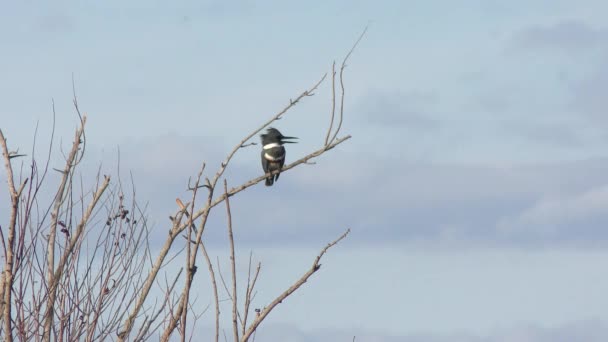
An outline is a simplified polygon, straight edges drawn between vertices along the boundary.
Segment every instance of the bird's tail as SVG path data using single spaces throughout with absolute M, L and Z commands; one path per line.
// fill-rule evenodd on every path
M 267 177 L 265 183 L 266 186 L 272 186 L 274 182 L 274 175 L 270 175 L 272 176 Z

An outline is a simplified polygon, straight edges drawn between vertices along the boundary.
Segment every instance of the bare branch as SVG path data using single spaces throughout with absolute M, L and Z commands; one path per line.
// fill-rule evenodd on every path
M 335 87 L 335 80 L 336 76 L 335 65 L 335 60 L 332 64 L 332 101 L 331 116 L 330 123 L 326 136 L 324 145 L 329 145 L 329 141 L 330 135 L 332 131 L 335 115 L 336 104 Z
M 236 267 L 234 241 L 232 226 L 232 218 L 230 208 L 230 203 L 228 193 L 227 182 L 228 181 L 224 180 L 224 192 L 226 196 L 225 205 L 226 203 L 227 223 L 228 233 L 230 244 L 230 259 L 231 263 L 232 283 L 232 321 L 234 338 L 235 342 L 238 342 L 239 338 L 238 324 L 237 317 L 237 307 L 238 303 L 237 298 L 237 290 Z
M 103 182 L 95 192 L 94 191 L 93 198 L 87 208 L 85 213 L 78 224 L 74 233 L 73 233 L 68 246 L 64 250 L 56 269 L 50 269 L 49 272 L 53 272 L 48 284 L 49 288 L 49 294 L 45 316 L 45 328 L 44 332 L 50 339 L 50 332 L 53 321 L 53 317 L 55 313 L 54 307 L 59 281 L 67 265 L 72 252 L 81 239 L 84 229 L 88 222 L 97 204 L 110 182 L 110 176 L 105 176 Z
M 321 265 L 319 262 L 326 252 L 332 247 L 338 243 L 350 233 L 350 229 L 348 229 L 341 236 L 324 247 L 315 259 L 310 269 L 302 276 L 289 288 L 272 301 L 270 304 L 260 311 L 259 315 L 255 319 L 248 328 L 246 332 L 239 341 L 244 342 L 248 341 L 249 337 L 254 333 L 257 328 L 270 312 L 286 298 L 294 292 L 300 287 L 316 272 L 320 269 Z
M 237 187 L 230 189 L 227 194 L 223 194 L 219 196 L 211 203 L 209 207 L 204 207 L 192 215 L 195 220 L 206 212 L 224 201 L 227 196 L 232 196 L 264 180 L 269 176 L 266 174 L 252 179 L 244 183 Z M 280 172 L 283 173 L 301 164 L 307 163 L 310 160 L 317 157 L 330 150 L 352 137 L 348 134 L 347 136 L 337 139 L 333 142 L 299 159 L 288 165 L 285 165 Z M 185 229 L 186 225 L 182 225 L 177 229 L 181 230 Z M 275 171 L 270 174 L 275 174 L 279 171 Z
M 324 80 L 328 74 L 324 74 L 322 78 L 311 88 L 303 92 L 294 100 L 290 99 L 290 103 L 282 110 L 277 114 L 267 121 L 261 126 L 254 130 L 248 135 L 239 142 L 232 150 L 221 164 L 221 166 L 211 182 L 207 184 L 213 189 L 224 172 L 229 163 L 237 151 L 243 147 L 247 141 L 248 141 L 273 122 L 280 119 L 285 113 L 298 103 L 301 99 L 305 97 L 312 96 L 314 92 L 318 87 Z
M 219 323 L 220 315 L 219 302 L 219 298 L 216 279 L 212 264 L 205 247 L 203 242 L 201 242 L 201 250 L 206 260 L 212 284 L 215 304 L 215 342 L 219 342 Z
M 143 341 L 147 339 L 149 330 L 151 326 L 156 320 L 161 313 L 167 305 L 169 297 L 168 294 L 172 292 L 183 270 L 183 267 L 178 273 L 174 279 L 173 283 L 171 285 L 167 290 L 167 295 L 166 295 L 162 304 L 158 311 L 149 319 L 145 321 L 142 326 L 135 339 L 137 341 Z
M 248 267 L 248 275 L 245 300 L 244 309 L 243 319 L 242 324 L 242 330 L 241 334 L 244 335 L 246 331 L 247 325 L 247 321 L 251 303 L 253 300 L 253 293 L 261 268 L 261 263 L 258 263 L 253 280 L 251 280 L 251 275 L 252 253 L 251 251 L 250 255 Z
M 0 317 L 4 319 L 3 326 L 5 331 L 6 341 L 12 342 L 13 338 L 12 319 L 11 315 L 12 311 L 12 292 L 14 276 L 14 247 L 16 224 L 19 207 L 19 198 L 23 189 L 25 182 L 16 190 L 14 181 L 14 177 L 11 162 L 11 155 L 8 150 L 6 139 L 0 129 L 0 143 L 2 150 L 2 154 L 4 158 L 7 175 L 7 180 L 11 201 L 11 210 L 8 231 L 8 244 L 4 243 L 4 236 L 2 236 L 2 241 L 4 249 L 5 257 L 4 271 L 2 277 L 2 281 L 0 291 L 2 295 L 1 301 L 2 301 Z
M 188 240 L 191 240 L 192 232 L 196 231 L 195 245 L 195 249 L 191 250 L 191 244 L 187 242 L 187 255 L 186 259 L 187 265 L 187 274 L 184 286 L 180 296 L 180 299 L 174 315 L 170 318 L 161 338 L 162 341 L 168 341 L 173 331 L 177 326 L 180 319 L 181 321 L 181 331 L 182 341 L 184 341 L 186 336 L 187 312 L 190 293 L 194 275 L 197 269 L 196 264 L 196 259 L 198 248 L 202 238 L 202 234 L 208 217 L 209 211 L 201 219 L 200 229 L 196 230 L 193 223 L 194 219 L 192 215 L 188 215 L 187 227 L 189 227 L 188 236 Z M 195 186 L 197 189 L 201 179 L 205 168 L 204 163 L 199 172 Z M 195 189 L 192 195 L 191 210 L 193 210 L 196 200 L 197 192 Z M 213 193 L 212 188 L 208 194 L 206 204 L 208 207 L 212 199 Z M 177 227 L 174 223 L 174 228 Z
M 366 26 L 363 31 L 354 44 L 351 49 L 345 57 L 342 62 L 340 69 L 339 78 L 341 91 L 340 104 L 340 115 L 337 127 L 332 137 L 329 141 L 334 141 L 340 131 L 343 122 L 344 106 L 345 91 L 343 75 L 344 69 L 346 68 L 347 64 L 346 64 L 349 58 L 360 42 L 368 30 L 368 26 Z M 335 92 L 334 92 L 332 101 L 335 103 Z M 332 121 L 333 119 L 333 112 L 332 110 Z
M 81 142 L 81 138 L 84 132 L 84 126 L 86 122 L 86 116 L 82 117 L 79 112 L 81 119 L 81 124 L 76 130 L 71 150 L 67 157 L 65 166 L 62 172 L 62 178 L 55 197 L 55 201 L 51 216 L 51 223 L 47 248 L 47 281 L 49 285 L 55 284 L 54 286 L 50 286 L 52 290 L 49 294 L 49 298 L 47 302 L 47 311 L 45 315 L 44 340 L 49 340 L 51 331 L 52 320 L 54 313 L 54 305 L 56 293 L 54 293 L 56 288 L 56 280 L 54 279 L 55 267 L 55 243 L 58 217 L 60 209 L 65 199 L 65 191 L 69 181 L 69 176 L 76 163 L 76 158 Z

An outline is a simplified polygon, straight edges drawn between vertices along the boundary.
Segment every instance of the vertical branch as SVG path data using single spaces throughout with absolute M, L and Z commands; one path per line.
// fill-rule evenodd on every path
M 250 252 L 248 266 L 247 281 L 245 295 L 244 309 L 242 322 L 241 323 L 241 335 L 243 335 L 245 331 L 247 322 L 249 307 L 249 297 L 248 295 L 250 290 L 251 282 L 251 268 L 253 252 L 251 250 Z
M 186 256 L 186 284 L 187 288 L 190 288 L 192 283 L 192 279 L 194 275 L 194 267 L 191 263 L 192 251 L 192 245 L 190 242 L 192 239 L 192 216 L 188 214 L 187 209 L 186 210 L 186 215 L 189 221 L 186 245 L 187 245 Z M 182 310 L 180 318 L 181 342 L 185 342 L 186 338 L 187 328 L 187 317 L 188 311 L 189 293 L 188 289 L 183 295 L 182 301 L 185 303 Z
M 2 150 L 2 154 L 4 158 L 7 175 L 7 180 L 11 201 L 11 210 L 8 231 L 8 243 L 4 243 L 4 236 L 2 236 L 2 240 L 5 256 L 4 270 L 2 287 L 1 291 L 3 295 L 2 300 L 2 318 L 4 319 L 3 326 L 5 331 L 6 341 L 12 342 L 13 338 L 12 319 L 11 315 L 12 309 L 12 292 L 14 277 L 14 256 L 15 238 L 16 224 L 19 206 L 19 199 L 24 188 L 27 182 L 27 178 L 16 190 L 15 186 L 13 172 L 11 163 L 11 159 L 17 156 L 15 153 L 10 153 L 7 146 L 6 139 L 0 129 L 0 143 Z
M 343 121 L 344 102 L 345 94 L 345 90 L 343 80 L 343 72 L 346 65 L 344 63 L 346 60 L 343 63 L 340 70 L 339 78 L 341 91 L 340 102 L 340 114 L 338 124 L 333 136 L 332 137 L 332 142 L 336 138 L 341 128 Z
M 333 135 L 329 142 L 333 142 L 336 138 L 341 128 L 343 121 L 344 106 L 345 90 L 343 76 L 344 69 L 346 68 L 347 64 L 346 64 L 349 58 L 360 42 L 368 30 L 368 26 L 366 26 L 363 31 L 354 44 L 351 49 L 342 61 L 340 69 L 339 78 L 341 91 L 340 106 L 340 114 L 338 124 L 336 130 Z M 332 96 L 335 105 L 335 91 Z M 332 123 L 333 121 L 333 110 L 332 112 Z M 326 141 L 327 146 L 328 141 Z
M 32 222 L 34 215 L 32 211 L 33 207 L 37 206 L 37 195 L 48 169 L 48 165 L 50 158 L 50 149 L 46 161 L 46 166 L 40 174 L 36 160 L 32 156 L 30 167 L 29 180 L 27 188 L 20 197 L 19 217 L 16 229 L 17 238 L 16 245 L 13 249 L 14 260 L 13 271 L 14 278 L 12 311 L 15 315 L 14 328 L 18 340 L 29 340 L 28 334 L 33 330 L 38 330 L 35 324 L 36 328 L 32 328 L 31 319 L 31 308 L 28 308 L 26 303 L 30 303 L 36 300 L 31 297 L 26 297 L 28 289 L 34 287 L 34 281 L 35 277 L 32 267 L 32 254 L 35 237 L 37 230 L 30 235 L 28 229 L 33 224 L 37 224 Z M 32 143 L 31 155 L 35 156 L 38 125 L 37 123 Z M 54 127 L 54 119 L 53 121 L 50 145 L 52 146 Z M 4 256 L 6 261 L 6 247 L 4 244 L 4 237 L 2 237 Z M 4 298 L 2 287 L 0 283 L 0 298 Z M 0 308 L 0 322 L 3 314 Z
M 234 237 L 233 239 L 232 220 L 229 199 L 227 186 L 227 182 L 228 181 L 224 180 L 224 191 L 226 195 L 226 200 L 225 200 L 227 216 L 227 223 L 228 233 L 230 244 L 230 259 L 231 263 L 232 283 L 232 320 L 234 339 L 235 342 L 238 342 L 239 338 L 238 324 L 237 317 L 237 286 L 236 273 L 235 258 Z
M 222 273 L 220 264 L 219 259 L 218 257 L 216 261 L 217 262 L 218 272 L 222 284 L 227 296 L 228 296 L 228 300 L 233 301 L 232 292 L 228 287 Z M 237 316 L 240 321 L 241 319 L 240 314 L 237 310 Z
M 212 264 L 209 257 L 203 242 L 201 242 L 201 249 L 206 260 L 211 280 L 212 284 L 215 304 L 215 342 L 219 342 L 219 322 L 220 314 L 219 303 L 219 299 L 216 279 Z
M 195 227 L 193 223 L 193 217 L 188 212 L 188 208 L 181 208 L 186 211 L 184 212 L 188 219 L 187 248 L 186 263 L 187 268 L 186 285 L 183 292 L 182 302 L 183 302 L 181 314 L 181 341 L 185 342 L 187 330 L 187 320 L 189 297 L 194 275 L 197 269 L 196 264 L 196 252 L 198 249 L 197 245 L 193 251 L 192 249 L 192 235 L 195 230 Z M 205 168 L 205 164 L 203 164 L 199 173 L 193 190 L 190 212 L 193 212 L 201 178 Z M 179 207 L 183 207 L 181 200 L 177 199 Z M 200 241 L 197 232 L 197 242 Z
M 335 60 L 332 64 L 332 103 L 331 116 L 330 123 L 325 140 L 325 145 L 329 145 L 329 139 L 333 126 L 335 116 L 336 102 L 335 89 L 335 80 L 336 76 L 335 65 Z
M 201 219 L 200 228 L 196 230 L 193 222 L 194 218 L 192 214 L 187 213 L 189 226 L 192 230 L 196 231 L 196 236 L 195 241 L 191 240 L 190 236 L 187 237 L 188 244 L 193 243 L 196 247 L 191 253 L 188 260 L 188 267 L 186 281 L 183 288 L 178 305 L 175 311 L 175 315 L 171 317 L 161 337 L 161 341 L 168 341 L 173 331 L 176 327 L 179 319 L 183 317 L 185 322 L 184 312 L 186 312 L 189 301 L 189 296 L 194 275 L 197 269 L 196 264 L 197 251 L 202 239 L 202 235 L 211 209 L 210 204 L 212 202 L 213 194 L 213 186 L 206 185 L 209 191 L 205 206 L 209 210 L 205 210 L 203 217 Z M 199 184 L 206 164 L 203 164 L 195 185 L 193 189 L 192 210 L 194 209 L 194 204 L 197 190 L 200 188 Z M 185 339 L 185 329 L 182 335 L 182 339 Z M 176 226 L 177 231 L 179 226 Z
M 6 244 L 6 241 L 1 224 L 0 226 L 0 240 L 2 247 L 5 262 L 3 266 L 3 270 L 0 276 L 0 333 L 2 330 L 4 325 L 3 321 L 5 306 L 7 302 L 5 300 L 5 290 L 7 287 L 7 277 L 9 268 L 8 260 L 9 260 L 7 256 L 8 252 Z M 8 285 L 10 285 L 11 281 L 9 281 Z M 8 311 L 10 312 L 10 308 Z
M 253 293 L 257 279 L 259 275 L 261 267 L 261 263 L 258 263 L 253 280 L 251 278 L 251 272 L 252 252 L 249 259 L 248 276 L 245 299 L 244 310 L 241 335 L 245 335 L 247 324 L 248 315 L 251 303 L 254 297 Z
M 76 164 L 76 158 L 81 142 L 81 138 L 83 134 L 86 121 L 86 116 L 81 118 L 81 123 L 76 131 L 73 143 L 64 168 L 61 172 L 62 178 L 55 197 L 53 209 L 51 215 L 51 222 L 48 243 L 46 248 L 47 256 L 47 281 L 49 288 L 49 294 L 46 306 L 44 329 L 44 340 L 50 340 L 51 327 L 54 313 L 54 305 L 56 297 L 56 284 L 58 281 L 55 277 L 55 243 L 58 220 L 59 212 L 65 198 L 65 190 L 71 178 L 71 175 Z

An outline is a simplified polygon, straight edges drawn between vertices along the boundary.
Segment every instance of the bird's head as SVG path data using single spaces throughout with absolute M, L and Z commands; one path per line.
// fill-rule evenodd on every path
M 261 140 L 263 145 L 265 146 L 269 144 L 278 143 L 276 144 L 282 145 L 286 143 L 298 143 L 295 141 L 290 141 L 290 139 L 298 139 L 297 137 L 285 136 L 280 133 L 277 129 L 270 127 L 265 134 L 261 134 Z

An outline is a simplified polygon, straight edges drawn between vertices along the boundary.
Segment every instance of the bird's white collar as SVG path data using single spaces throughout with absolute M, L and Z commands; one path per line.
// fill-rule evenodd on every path
M 280 161 L 284 159 L 285 158 L 285 154 L 283 154 L 279 156 L 274 156 L 267 154 L 269 153 L 264 153 L 264 158 L 269 161 Z
M 275 147 L 280 147 L 281 145 L 277 143 L 269 143 L 271 144 L 267 144 L 263 146 L 263 149 L 266 150 L 271 149 Z

